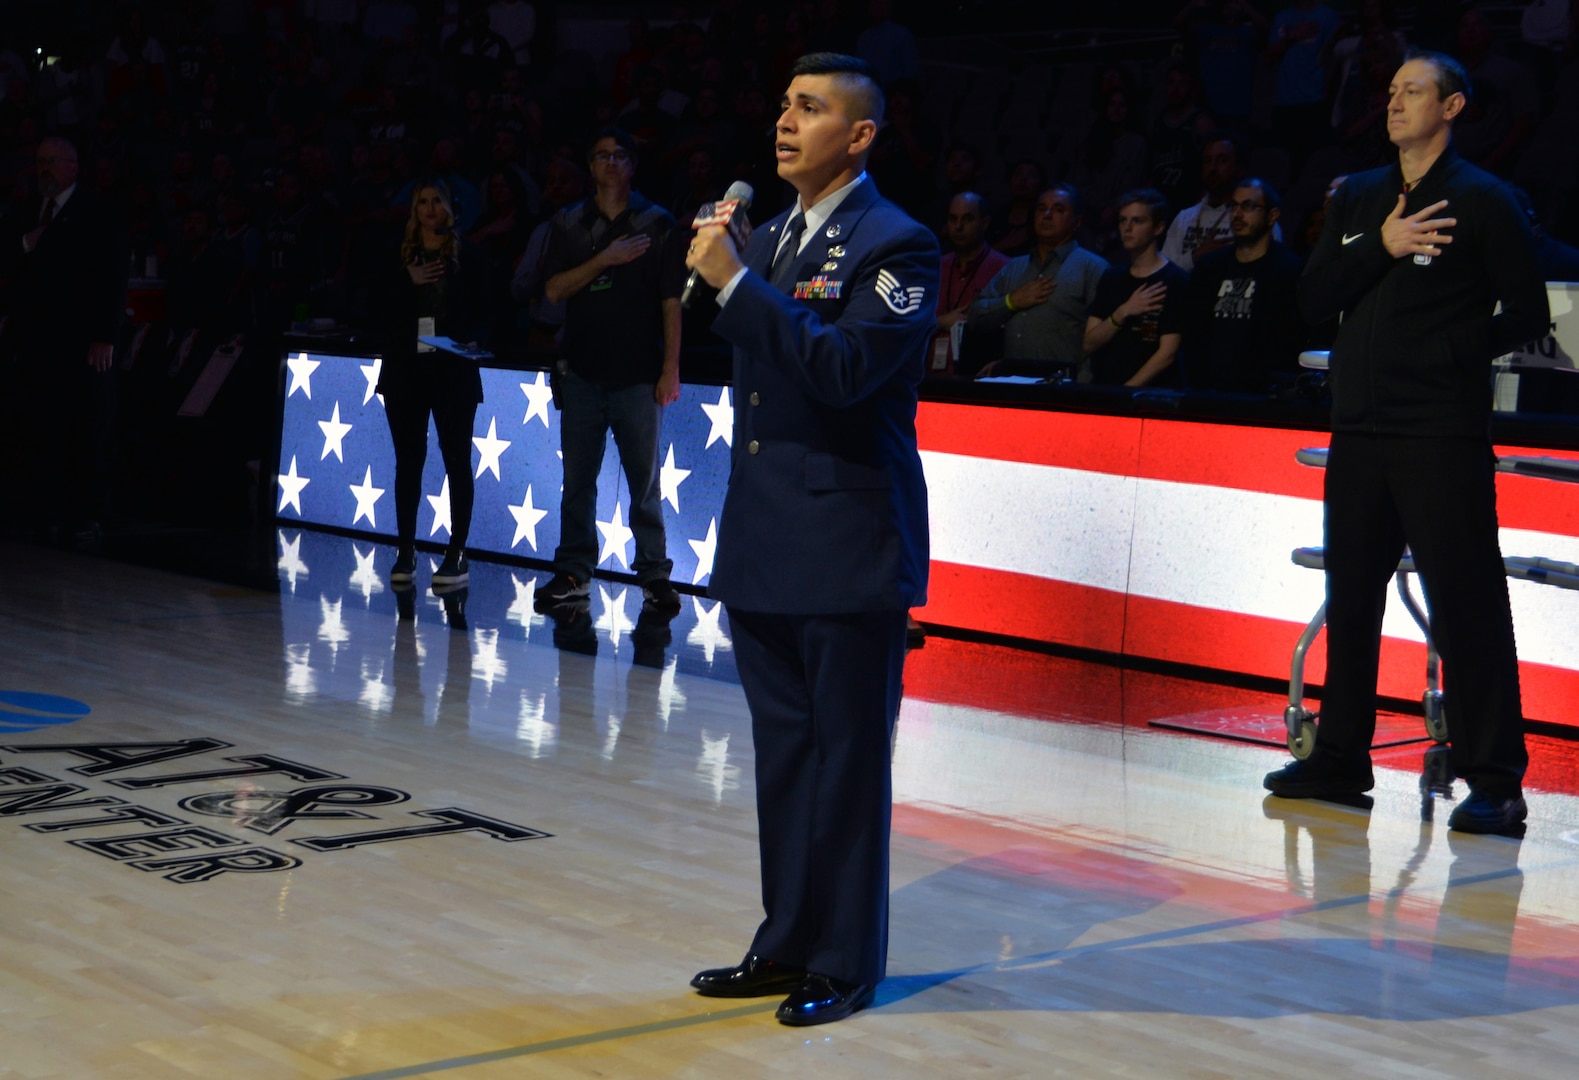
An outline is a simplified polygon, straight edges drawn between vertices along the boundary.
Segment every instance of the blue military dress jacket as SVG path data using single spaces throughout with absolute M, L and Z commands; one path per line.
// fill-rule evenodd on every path
M 935 323 L 940 254 L 934 236 L 882 197 L 869 177 L 856 186 L 800 251 L 787 293 L 769 284 L 770 267 L 789 212 L 754 232 L 742 256 L 747 268 L 713 326 L 734 348 L 734 420 L 732 465 L 709 593 L 734 608 L 776 614 L 835 614 L 903 609 L 925 603 L 929 558 L 927 496 L 915 431 L 917 396 Z

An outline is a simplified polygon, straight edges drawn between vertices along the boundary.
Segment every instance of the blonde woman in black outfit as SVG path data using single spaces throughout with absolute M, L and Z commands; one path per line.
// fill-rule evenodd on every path
M 396 457 L 395 497 L 399 551 L 391 575 L 391 585 L 409 587 L 415 576 L 415 540 L 427 446 L 428 417 L 432 416 L 449 483 L 452 529 L 444 559 L 432 579 L 434 588 L 454 588 L 466 583 L 469 574 L 465 550 L 473 504 L 471 445 L 476 409 L 484 398 L 477 361 L 419 343 L 419 336 L 445 336 L 459 342 L 474 342 L 480 337 L 481 315 L 487 296 L 487 276 L 476 252 L 453 231 L 456 215 L 449 189 L 436 179 L 417 183 L 400 252 L 400 269 L 391 271 L 381 284 L 379 321 L 384 360 L 377 389 L 383 397 Z

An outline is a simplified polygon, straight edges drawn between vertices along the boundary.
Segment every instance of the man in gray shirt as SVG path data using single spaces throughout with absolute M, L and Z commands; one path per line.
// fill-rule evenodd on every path
M 1003 360 L 988 364 L 980 374 L 1051 374 L 1061 367 L 1080 366 L 1083 381 L 1090 377 L 1082 343 L 1087 311 L 1096 294 L 1097 284 L 1108 265 L 1102 258 L 1079 246 L 1074 237 L 1081 221 L 1082 209 L 1078 192 L 1068 183 L 1060 183 L 1040 194 L 1033 215 L 1034 247 L 1030 253 L 1013 260 L 994 276 L 969 309 L 969 320 L 986 328 L 1005 327 Z

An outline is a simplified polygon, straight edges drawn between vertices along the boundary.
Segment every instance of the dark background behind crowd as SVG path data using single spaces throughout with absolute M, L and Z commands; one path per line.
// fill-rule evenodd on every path
M 609 122 L 629 130 L 640 148 L 636 187 L 683 222 L 737 178 L 755 187 L 754 221 L 776 214 L 793 193 L 774 176 L 770 133 L 790 63 L 813 49 L 856 53 L 873 64 L 888 88 L 890 112 L 869 166 L 881 192 L 942 233 L 952 195 L 980 191 L 988 208 L 987 243 L 1011 256 L 1030 250 L 1035 199 L 1050 182 L 1071 181 L 1085 197 L 1080 245 L 1122 265 L 1114 199 L 1137 186 L 1157 188 L 1176 212 L 1202 199 L 1201 153 L 1210 136 L 1233 135 L 1245 150 L 1239 169 L 1280 189 L 1282 240 L 1299 255 L 1313 244 L 1331 179 L 1387 160 L 1386 87 L 1409 45 L 1439 49 L 1463 60 L 1478 93 L 1454 135 L 1463 155 L 1522 186 L 1548 235 L 1579 244 L 1579 83 L 1572 0 L 1473 5 L 1352 0 L 1121 0 L 1117 7 L 976 0 L 930 5 L 814 0 L 793 3 L 581 4 L 511 0 L 9 0 L 0 47 L 0 191 L 17 214 L 37 216 L 35 150 L 46 135 L 65 135 L 79 148 L 79 184 L 115 209 L 129 253 L 129 316 L 116 350 L 126 468 L 168 474 L 171 455 L 202 458 L 215 471 L 266 460 L 280 351 L 291 331 L 343 336 L 366 319 L 377 268 L 395 259 L 416 178 L 441 176 L 453 191 L 463 236 L 485 253 L 496 350 L 504 357 L 547 364 L 562 314 L 543 300 L 538 273 L 549 215 L 587 192 L 586 139 Z M 722 350 L 710 347 L 705 311 L 687 317 L 684 375 L 723 374 Z M 210 403 L 191 391 L 218 347 L 237 346 L 243 358 Z M 182 483 L 160 489 L 173 509 L 217 479 L 189 468 Z M 200 435 L 175 419 L 183 402 L 209 421 Z M 16 291 L 0 281 L 0 311 Z

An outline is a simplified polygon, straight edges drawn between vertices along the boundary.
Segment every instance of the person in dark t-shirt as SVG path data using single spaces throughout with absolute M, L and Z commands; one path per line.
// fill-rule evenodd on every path
M 1200 258 L 1194 271 L 1190 305 L 1190 380 L 1193 388 L 1239 393 L 1265 394 L 1281 376 L 1290 378 L 1298 373 L 1298 357 L 1304 332 L 1296 301 L 1297 282 L 1303 265 L 1299 257 L 1271 237 L 1281 207 L 1277 192 L 1267 182 L 1251 178 L 1236 187 L 1231 201 L 1234 245 Z
M 1157 242 L 1166 225 L 1168 204 L 1155 189 L 1140 189 L 1121 196 L 1118 209 L 1118 233 L 1131 265 L 1110 268 L 1101 275 L 1087 319 L 1082 346 L 1091 358 L 1093 383 L 1137 387 L 1151 385 L 1179 386 L 1181 381 L 1175 361 L 1178 356 L 1189 275 L 1157 252 Z
M 545 608 L 587 596 L 600 549 L 595 525 L 597 482 L 608 432 L 614 433 L 630 492 L 630 525 L 636 544 L 636 559 L 629 564 L 648 602 L 673 614 L 680 600 L 669 581 L 658 456 L 662 408 L 679 397 L 680 303 L 685 271 L 675 239 L 675 220 L 669 213 L 631 188 L 638 161 L 633 137 L 611 127 L 597 134 L 587 157 L 596 193 L 554 215 L 542 270 L 546 300 L 566 305 L 562 366 L 555 381 L 562 408 L 561 438 L 565 474 L 561 502 L 561 539 L 555 554 L 555 577 L 535 595 Z

